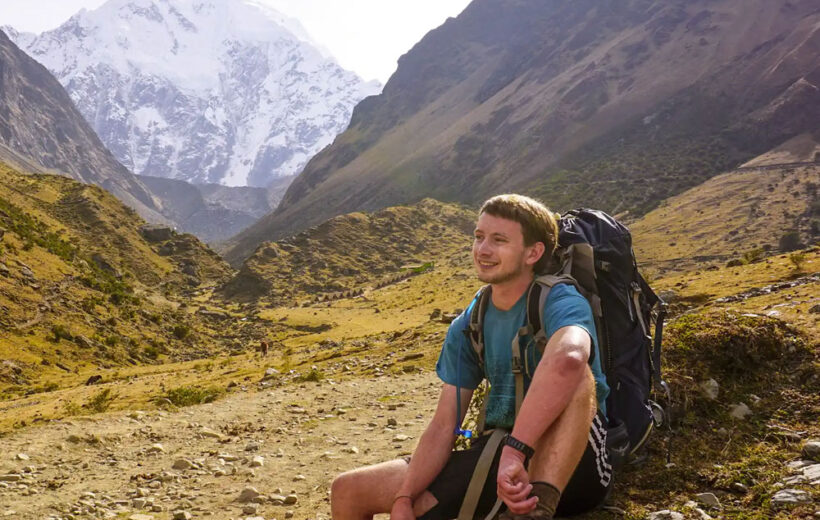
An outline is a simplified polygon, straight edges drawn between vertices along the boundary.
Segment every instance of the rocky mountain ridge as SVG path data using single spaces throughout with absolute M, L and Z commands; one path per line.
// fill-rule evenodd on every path
M 156 222 L 166 222 L 159 203 L 141 181 L 118 162 L 105 147 L 77 110 L 68 95 L 56 79 L 41 65 L 21 51 L 1 30 L 0 32 L 0 142 L 8 151 L 3 155 L 12 157 L 13 162 L 32 163 L 40 168 L 70 176 L 82 182 L 95 184 L 103 187 L 140 213 L 144 218 Z
M 735 0 L 589 2 L 476 0 L 456 18 L 429 33 L 404 57 L 381 95 L 364 100 L 354 111 L 350 128 L 311 161 L 286 194 L 278 210 L 232 240 L 228 258 L 235 266 L 251 253 L 259 242 L 283 237 L 333 215 L 356 210 L 369 210 L 426 197 L 475 203 L 498 191 L 523 191 L 537 195 L 558 210 L 580 205 L 600 207 L 614 213 L 630 210 L 641 215 L 666 198 L 744 162 L 800 133 L 817 130 L 820 63 L 815 51 L 820 34 L 820 14 L 815 2 L 739 2 Z
M 364 82 L 319 51 L 295 20 L 288 19 L 262 3 L 242 0 L 110 0 L 94 11 L 81 11 L 61 26 L 40 35 L 13 34 L 22 49 L 48 68 L 65 87 L 78 108 L 116 158 L 135 174 L 222 185 L 266 187 L 278 178 L 297 174 L 310 157 L 327 145 L 348 124 L 352 108 L 359 100 L 380 90 L 379 84 Z

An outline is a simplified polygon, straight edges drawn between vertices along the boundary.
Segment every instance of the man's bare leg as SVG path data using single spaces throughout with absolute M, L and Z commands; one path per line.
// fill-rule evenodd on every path
M 530 463 L 528 472 L 531 482 L 540 481 L 552 484 L 560 491 L 564 490 L 581 459 L 588 443 L 588 433 L 597 410 L 595 399 L 595 381 L 589 368 L 584 379 L 580 383 L 577 391 L 565 409 L 539 440 L 535 447 L 536 452 Z
M 395 460 L 348 471 L 338 476 L 333 482 L 331 488 L 331 512 L 333 520 L 370 520 L 376 514 L 390 512 L 397 492 L 404 480 L 409 465 L 403 460 Z M 413 502 L 414 515 L 418 518 L 436 505 L 437 501 L 431 493 L 426 491 Z

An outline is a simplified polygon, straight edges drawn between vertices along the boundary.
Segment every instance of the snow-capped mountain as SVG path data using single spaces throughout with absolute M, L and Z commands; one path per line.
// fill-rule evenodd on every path
M 81 11 L 59 27 L 39 35 L 9 32 L 21 48 L 52 71 L 105 144 L 124 165 L 137 174 L 232 186 L 266 186 L 279 177 L 297 174 L 310 158 L 348 126 L 353 106 L 366 96 L 378 93 L 382 87 L 374 82 L 366 83 L 355 74 L 345 70 L 315 44 L 296 21 L 286 17 L 257 0 L 111 0 L 94 11 Z

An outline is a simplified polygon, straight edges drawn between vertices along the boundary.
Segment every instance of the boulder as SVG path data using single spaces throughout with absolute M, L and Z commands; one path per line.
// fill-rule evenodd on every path
M 147 225 L 140 228 L 140 232 L 145 239 L 150 242 L 163 242 L 172 238 L 175 232 L 169 227 L 152 225 Z

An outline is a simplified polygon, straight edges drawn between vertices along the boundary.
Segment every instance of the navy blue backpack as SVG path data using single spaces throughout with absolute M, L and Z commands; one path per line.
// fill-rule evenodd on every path
M 541 321 L 549 289 L 557 283 L 572 284 L 589 302 L 595 318 L 601 363 L 611 391 L 606 404 L 608 424 L 607 445 L 613 467 L 618 468 L 629 462 L 641 461 L 651 432 L 664 420 L 665 412 L 652 398 L 656 387 L 669 398 L 668 387 L 661 377 L 661 349 L 665 304 L 653 291 L 638 271 L 629 230 L 615 219 L 602 211 L 587 209 L 569 211 L 560 218 L 558 247 L 549 274 L 538 275 L 530 288 L 527 298 L 527 324 L 519 332 L 519 336 L 530 334 L 534 336 L 536 348 L 543 350 L 547 342 Z M 483 364 L 483 316 L 490 298 L 489 285 L 479 290 L 470 315 L 470 323 L 465 332 Z M 523 373 L 517 349 L 513 349 L 513 371 L 516 375 L 516 414 L 523 398 Z M 483 425 L 483 412 L 479 420 L 479 430 Z

